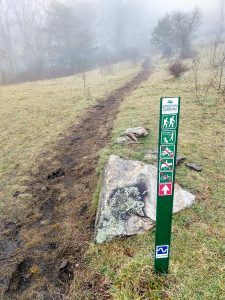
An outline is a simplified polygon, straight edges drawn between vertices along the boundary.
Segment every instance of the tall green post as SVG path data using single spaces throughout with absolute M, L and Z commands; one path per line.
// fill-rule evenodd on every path
M 157 191 L 156 227 L 155 242 L 155 251 L 154 268 L 156 273 L 167 273 L 169 268 L 170 247 L 173 203 L 176 162 L 177 146 L 179 124 L 180 104 L 180 97 L 164 97 L 160 99 L 160 113 L 159 132 L 158 155 L 158 168 Z

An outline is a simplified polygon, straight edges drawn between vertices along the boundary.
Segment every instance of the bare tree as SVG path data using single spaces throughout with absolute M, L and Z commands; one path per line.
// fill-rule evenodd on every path
M 212 73 L 210 73 L 206 81 L 207 82 L 202 82 L 201 77 L 201 73 L 200 75 L 201 69 L 201 62 L 200 58 L 194 58 L 193 61 L 192 67 L 194 78 L 195 95 L 197 100 L 200 105 L 204 105 L 205 103 L 206 98 L 210 90 L 210 89 L 214 87 L 214 78 L 212 75 Z
M 159 20 L 157 25 L 154 29 L 152 33 L 152 42 L 156 45 L 163 50 L 163 54 L 166 54 L 166 56 L 170 56 L 172 52 L 179 52 L 181 57 L 184 58 L 192 57 L 193 53 L 191 44 L 193 39 L 194 39 L 194 35 L 198 28 L 200 24 L 201 14 L 200 10 L 197 8 L 190 12 L 182 12 L 180 11 L 169 14 L 167 14 Z
M 187 58 L 192 57 L 193 53 L 191 43 L 194 37 L 194 35 L 198 28 L 200 24 L 201 17 L 201 13 L 199 9 L 195 8 L 192 12 L 188 13 L 178 12 L 173 13 L 171 17 L 174 37 L 174 42 L 180 50 L 180 56 L 183 58 Z
M 12 33 L 15 27 L 15 23 L 11 15 L 9 2 L 6 0 L 1 0 L 0 3 L 0 33 L 1 31 L 0 38 L 0 44 L 2 48 L 7 57 L 8 58 L 3 61 L 2 59 L 1 62 L 1 69 L 5 69 L 6 74 L 7 72 L 7 77 L 13 77 L 17 71 L 17 63 L 15 54 L 13 50 L 13 33 Z
M 216 39 L 212 44 L 208 56 L 207 63 L 208 71 L 206 75 L 206 79 L 202 81 L 201 70 L 201 63 L 200 57 L 193 59 L 192 71 L 193 69 L 194 78 L 195 94 L 199 104 L 203 105 L 210 91 L 214 91 L 217 96 L 225 100 L 225 45 Z
M 225 30 L 225 0 L 218 0 L 218 28 L 216 36 L 216 40 L 219 41 L 223 41 Z
M 152 32 L 152 35 L 151 42 L 155 45 L 160 49 L 161 49 L 164 57 L 170 57 L 172 54 L 173 50 L 172 46 L 174 37 L 173 32 L 172 24 L 171 20 L 171 16 L 168 14 L 165 15 L 165 16 L 158 20 L 157 26 L 156 26 Z

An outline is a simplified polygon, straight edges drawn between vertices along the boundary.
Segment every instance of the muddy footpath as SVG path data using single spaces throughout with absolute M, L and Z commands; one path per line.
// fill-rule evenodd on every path
M 70 127 L 64 135 L 59 137 L 59 141 L 48 150 L 37 161 L 38 167 L 36 172 L 31 174 L 27 193 L 31 193 L 33 199 L 32 206 L 28 211 L 26 218 L 22 221 L 9 221 L 0 223 L 0 299 L 6 299 L 53 300 L 64 299 L 110 299 L 107 286 L 100 274 L 96 274 L 89 269 L 85 254 L 93 240 L 95 217 L 95 213 L 91 210 L 92 200 L 98 181 L 98 175 L 96 171 L 99 151 L 105 147 L 110 141 L 113 124 L 123 99 L 129 95 L 144 81 L 148 79 L 150 72 L 150 64 L 147 59 L 143 64 L 140 72 L 132 79 L 123 86 L 113 92 L 105 99 L 87 111 L 84 116 L 77 125 Z

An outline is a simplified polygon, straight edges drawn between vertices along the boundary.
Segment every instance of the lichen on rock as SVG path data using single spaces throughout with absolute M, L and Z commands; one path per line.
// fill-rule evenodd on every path
M 141 162 L 137 161 L 128 160 L 115 155 L 111 155 L 105 169 L 100 196 L 95 228 L 95 241 L 98 243 L 108 241 L 117 236 L 127 236 L 143 232 L 150 229 L 154 226 L 156 217 L 156 202 L 157 180 L 157 170 L 155 166 L 145 164 Z M 175 189 L 174 206 L 173 211 L 176 212 L 191 205 L 195 198 L 192 194 L 182 189 L 177 185 L 175 185 Z

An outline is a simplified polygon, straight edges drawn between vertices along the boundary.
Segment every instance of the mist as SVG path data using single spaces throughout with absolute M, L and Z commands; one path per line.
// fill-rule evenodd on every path
M 208 40 L 216 36 L 221 29 L 221 24 L 224 14 L 221 18 L 221 4 L 225 1 L 202 1 L 183 1 L 173 0 L 169 1 L 129 0 L 116 0 L 112 1 L 104 0 L 63 0 L 59 1 L 41 0 L 0 0 L 0 82 L 3 84 L 7 83 L 50 78 L 75 74 L 99 67 L 126 60 L 136 61 L 147 55 L 150 56 L 159 50 L 151 43 L 151 35 L 159 19 L 167 13 L 169 14 L 175 11 L 188 12 L 197 7 L 202 14 L 201 23 L 196 34 L 196 38 Z

